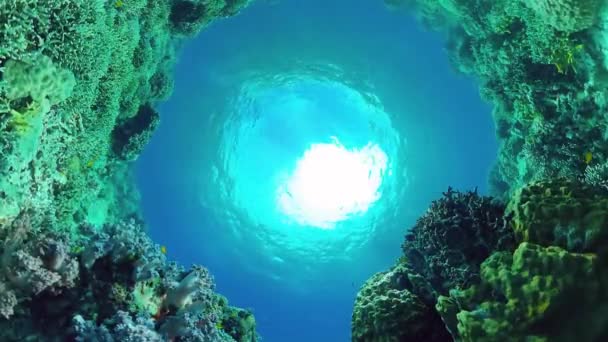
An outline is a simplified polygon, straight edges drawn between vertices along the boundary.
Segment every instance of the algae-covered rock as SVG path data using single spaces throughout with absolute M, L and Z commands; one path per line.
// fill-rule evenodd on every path
M 608 193 L 598 188 L 571 180 L 550 180 L 552 181 L 536 182 L 522 188 L 515 193 L 508 206 L 508 211 L 512 217 L 512 226 L 519 241 L 527 241 L 546 246 L 554 245 L 559 246 L 573 252 L 599 252 L 604 253 L 608 247 Z
M 424 280 L 405 264 L 399 263 L 391 270 L 374 275 L 363 285 L 356 298 L 352 319 L 352 340 L 361 342 L 418 341 L 452 341 L 451 337 L 433 306 L 433 300 L 430 288 Z
M 452 300 L 442 300 L 438 306 L 440 312 L 448 312 L 455 301 L 462 310 L 457 314 L 457 329 L 463 341 L 598 341 L 608 336 L 608 279 L 602 264 L 596 255 L 571 253 L 558 247 L 543 247 L 529 243 L 522 243 L 512 255 L 507 252 L 496 253 L 482 264 L 482 284 L 463 291 L 452 291 Z
M 407 234 L 403 246 L 403 251 L 413 269 L 425 277 L 439 294 L 447 295 L 449 290 L 456 287 L 467 287 L 479 281 L 479 266 L 489 255 L 498 250 L 509 250 L 513 248 L 513 238 L 512 233 L 503 216 L 505 206 L 489 197 L 480 196 L 476 192 L 460 192 L 450 189 L 440 199 L 433 202 L 430 207 Z

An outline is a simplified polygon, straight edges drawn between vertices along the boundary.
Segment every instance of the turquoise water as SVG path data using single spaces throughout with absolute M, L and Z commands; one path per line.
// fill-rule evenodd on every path
M 216 23 L 186 45 L 176 70 L 176 89 L 173 97 L 161 107 L 162 123 L 137 165 L 144 212 L 154 239 L 168 248 L 168 256 L 186 264 L 205 264 L 215 276 L 219 292 L 226 294 L 233 304 L 254 309 L 260 332 L 266 341 L 348 341 L 352 304 L 358 288 L 370 275 L 389 266 L 399 255 L 403 234 L 430 202 L 449 186 L 486 191 L 485 179 L 497 149 L 489 106 L 480 102 L 475 84 L 451 71 L 439 36 L 424 32 L 414 20 L 402 13 L 388 11 L 380 1 L 285 1 L 279 2 L 257 2 L 238 16 Z M 357 159 L 326 158 L 303 183 L 296 183 L 299 161 L 316 146 L 324 146 Z M 353 159 L 367 166 L 350 187 L 346 177 L 359 174 Z

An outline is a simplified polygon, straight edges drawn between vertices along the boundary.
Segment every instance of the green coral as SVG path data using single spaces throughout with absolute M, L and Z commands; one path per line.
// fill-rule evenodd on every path
M 509 203 L 506 214 L 509 218 L 517 239 L 521 242 L 514 253 L 497 252 L 484 261 L 481 267 L 481 283 L 464 290 L 455 288 L 450 291 L 449 297 L 438 297 L 437 308 L 449 329 L 464 341 L 595 341 L 604 340 L 608 335 L 608 268 L 605 261 L 607 241 L 608 213 L 608 194 L 605 190 L 573 180 L 556 179 L 551 181 L 535 182 L 517 191 Z
M 602 266 L 596 255 L 571 253 L 558 247 L 543 247 L 528 243 L 522 243 L 513 254 L 504 252 L 493 254 L 482 266 L 482 285 L 463 291 L 453 291 L 451 301 L 445 298 L 440 301 L 438 310 L 444 313 L 449 312 L 455 301 L 462 310 L 456 316 L 459 335 L 465 341 L 569 341 L 573 340 L 588 341 L 598 340 L 608 335 L 608 315 L 608 285 L 605 273 L 600 271 Z
M 506 201 L 515 190 L 530 182 L 557 177 L 582 177 L 585 167 L 581 155 L 588 151 L 601 158 L 608 157 L 608 127 L 605 116 L 607 107 L 605 74 L 608 57 L 608 14 L 606 2 L 598 0 L 441 0 L 411 0 L 407 1 L 389 1 L 391 6 L 401 5 L 413 10 L 422 21 L 432 28 L 446 32 L 448 55 L 457 70 L 473 76 L 479 81 L 482 97 L 494 105 L 494 115 L 500 145 L 498 158 L 490 180 L 492 194 Z
M 573 180 L 553 180 L 534 183 L 522 188 L 515 193 L 508 206 L 507 211 L 512 217 L 512 223 L 514 231 L 519 241 L 527 241 L 536 243 L 546 246 L 555 245 L 574 252 L 605 252 L 608 244 L 608 196 L 605 191 Z
M 258 341 L 259 337 L 256 332 L 256 323 L 254 315 L 251 311 L 235 307 L 229 306 L 226 299 L 223 297 L 219 296 L 220 306 L 223 307 L 221 320 L 216 324 L 216 328 L 221 330 L 230 336 L 237 342 L 247 342 Z
M 28 208 L 38 213 L 33 219 L 34 224 L 49 224 L 58 229 L 70 230 L 77 234 L 76 227 L 85 220 L 92 219 L 96 225 L 104 219 L 119 221 L 121 216 L 130 215 L 116 206 L 121 201 L 107 197 L 120 193 L 121 189 L 111 190 L 112 174 L 122 172 L 123 163 L 135 159 L 158 122 L 158 115 L 151 115 L 148 124 L 131 131 L 128 123 L 139 120 L 142 108 L 153 108 L 157 102 L 168 97 L 173 89 L 171 71 L 179 45 L 185 34 L 174 29 L 175 22 L 187 22 L 191 13 L 173 11 L 180 0 L 128 0 L 117 6 L 114 1 L 96 0 L 7 0 L 0 7 L 0 117 L 0 139 L 7 142 L 0 155 L 0 222 L 13 220 L 19 212 Z M 248 1 L 202 0 L 195 2 L 204 6 L 204 23 L 208 24 L 217 18 L 236 14 Z M 204 25 L 188 25 L 188 35 L 195 35 Z M 117 143 L 115 132 L 120 132 L 122 140 Z M 82 167 L 72 168 L 73 161 L 77 161 Z M 23 135 L 22 139 L 14 138 L 15 133 Z M 90 208 L 93 203 L 103 203 Z

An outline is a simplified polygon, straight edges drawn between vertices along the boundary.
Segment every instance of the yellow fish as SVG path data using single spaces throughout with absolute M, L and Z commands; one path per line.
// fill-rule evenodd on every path
M 166 254 L 167 252 L 167 250 L 166 245 L 165 247 L 164 245 L 160 247 L 160 250 L 162 254 Z
M 593 157 L 591 152 L 586 152 L 584 155 L 584 160 L 586 164 L 589 164 L 592 160 Z
M 123 7 L 124 3 L 122 0 L 119 0 L 115 1 L 115 6 L 116 8 L 120 8 Z

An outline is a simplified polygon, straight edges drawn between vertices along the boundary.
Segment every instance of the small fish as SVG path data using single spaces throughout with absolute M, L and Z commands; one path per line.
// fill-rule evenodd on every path
M 116 0 L 114 6 L 115 4 L 115 8 L 122 8 L 124 6 L 124 2 L 121 0 Z
M 166 254 L 167 252 L 167 250 L 166 245 L 165 247 L 164 245 L 160 247 L 160 250 L 162 254 Z
M 591 162 L 593 158 L 592 153 L 588 151 L 584 155 L 584 160 L 586 164 L 590 164 L 590 162 Z

